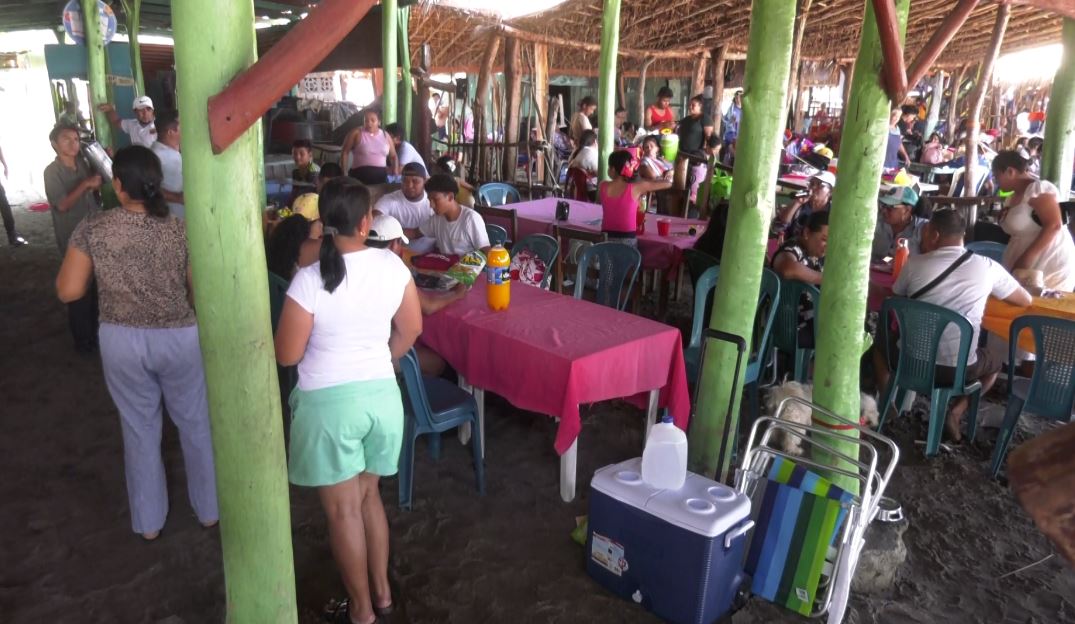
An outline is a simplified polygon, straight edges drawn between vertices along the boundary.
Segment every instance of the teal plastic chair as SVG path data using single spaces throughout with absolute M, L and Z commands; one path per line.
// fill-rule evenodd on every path
M 500 226 L 492 224 L 486 224 L 487 235 L 491 245 L 499 245 L 506 246 L 508 239 L 508 234 L 506 229 Z
M 987 257 L 999 263 L 1002 262 L 1003 255 L 1006 248 L 1005 244 L 992 241 L 977 241 L 966 243 L 965 248 L 973 253 Z
M 1075 321 L 1049 317 L 1029 315 L 1016 318 L 1011 325 L 1009 339 L 1009 371 L 1014 370 L 1015 353 L 1019 335 L 1025 330 L 1031 331 L 1034 341 L 1036 358 L 1033 375 L 1030 379 L 1012 377 L 1005 415 L 997 440 L 991 467 L 991 476 L 995 478 L 999 472 L 1005 458 L 1012 436 L 1021 414 L 1026 411 L 1051 420 L 1066 422 L 1072 419 L 1072 408 L 1075 403 Z
M 596 263 L 598 271 L 595 302 L 622 311 L 630 298 L 641 264 L 641 253 L 634 247 L 616 242 L 606 242 L 595 244 L 585 249 L 577 267 L 574 289 L 574 298 L 582 300 L 590 266 Z
M 523 238 L 513 245 L 512 254 L 513 259 L 519 252 L 525 250 L 534 254 L 545 263 L 546 271 L 540 286 L 547 290 L 550 286 L 559 252 L 559 243 L 554 237 L 544 234 L 533 234 Z
M 269 293 L 270 303 L 271 325 L 274 335 L 277 328 L 289 285 L 288 280 L 270 271 L 268 274 L 269 278 Z
M 520 202 L 521 196 L 518 190 L 513 186 L 509 184 L 501 182 L 490 182 L 479 186 L 477 200 L 480 205 L 493 207 Z
M 756 417 L 760 410 L 759 385 L 760 375 L 769 359 L 770 351 L 770 336 L 781 297 L 779 277 L 767 267 L 763 272 L 755 320 L 754 345 L 746 364 L 743 377 L 752 416 Z M 700 359 L 702 332 L 707 323 L 706 306 L 711 297 L 720 273 L 720 265 L 709 268 L 702 273 L 695 288 L 694 310 L 690 340 L 684 351 L 686 370 L 689 382 L 693 384 L 697 383 L 701 367 Z
M 816 286 L 796 280 L 781 280 L 780 296 L 773 328 L 773 346 L 776 351 L 784 354 L 791 358 L 794 364 L 794 381 L 807 382 L 809 363 L 814 355 L 814 348 L 800 346 L 799 341 L 800 307 L 802 298 L 806 297 L 812 304 L 815 316 L 819 308 L 820 292 Z M 814 345 L 817 341 L 817 322 L 812 323 L 814 334 Z
M 978 382 L 966 383 L 965 373 L 973 332 L 970 322 L 959 313 L 930 303 L 899 297 L 889 297 L 883 302 L 880 320 L 887 349 L 896 343 L 890 338 L 891 320 L 894 314 L 900 333 L 899 355 L 895 371 L 884 393 L 880 407 L 879 433 L 883 427 L 890 405 L 902 406 L 908 390 L 932 398 L 926 450 L 927 457 L 935 456 L 939 450 L 946 417 L 947 405 L 951 397 L 970 395 L 968 418 L 970 438 L 974 438 L 981 386 Z M 960 333 L 954 379 L 952 386 L 936 386 L 935 381 L 936 355 L 943 332 L 950 325 L 954 325 Z M 888 362 L 892 361 L 893 354 L 889 353 Z
M 422 375 L 416 353 L 413 348 L 399 360 L 404 383 L 405 428 L 399 463 L 399 506 L 403 509 L 411 509 L 413 487 L 415 443 L 418 436 L 428 434 L 436 435 L 467 423 L 472 425 L 471 440 L 475 475 L 479 494 L 484 496 L 485 488 L 481 429 L 479 425 L 477 405 L 472 395 L 446 380 Z

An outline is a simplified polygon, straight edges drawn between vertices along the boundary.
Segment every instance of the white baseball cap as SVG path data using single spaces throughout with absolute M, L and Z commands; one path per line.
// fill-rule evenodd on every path
M 144 108 L 154 109 L 153 101 L 147 96 L 141 96 L 134 99 L 132 107 L 133 110 L 138 110 Z
M 404 233 L 401 225 L 395 217 L 388 215 L 382 213 L 374 217 L 368 237 L 368 239 L 378 241 L 389 242 L 399 238 L 406 245 L 410 242 Z
M 813 176 L 812 175 L 812 179 L 816 179 L 821 182 L 828 185 L 830 188 L 834 188 L 836 182 L 836 178 L 834 174 L 827 170 L 823 170 Z

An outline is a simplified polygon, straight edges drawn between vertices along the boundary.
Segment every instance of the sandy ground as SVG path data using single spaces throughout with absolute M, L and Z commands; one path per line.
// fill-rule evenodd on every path
M 2 514 L 0 518 L 0 621 L 16 624 L 93 622 L 195 624 L 224 621 L 224 588 L 218 531 L 200 528 L 186 499 L 182 463 L 173 426 L 165 427 L 164 455 L 169 477 L 171 513 L 161 539 L 148 544 L 130 532 L 117 416 L 103 383 L 98 358 L 77 355 L 72 348 L 63 307 L 53 297 L 52 284 L 59 261 L 47 213 L 30 213 L 19 205 L 16 219 L 32 245 L 14 250 L 0 243 L 0 392 L 5 435 L 0 440 Z M 385 480 L 382 487 L 393 535 L 391 572 L 402 608 L 393 622 L 656 622 L 655 618 L 603 591 L 585 575 L 582 550 L 568 539 L 576 517 L 586 513 L 588 476 L 597 468 L 641 453 L 641 413 L 620 403 L 597 404 L 585 417 L 579 457 L 580 496 L 568 505 L 559 501 L 553 422 L 489 399 L 486 497 L 477 497 L 466 449 L 447 436 L 441 461 L 434 463 L 419 443 L 413 512 L 398 512 L 395 479 Z M 1000 576 L 1055 552 L 1016 504 L 1008 488 L 985 478 L 992 437 L 928 462 L 912 441 L 925 430 L 906 418 L 892 427 L 905 455 L 891 488 L 911 522 L 905 538 L 910 553 L 891 588 L 880 596 L 854 596 L 847 622 L 865 623 L 1008 622 L 1044 624 L 1075 622 L 1075 574 L 1056 557 L 1023 573 L 997 580 Z M 300 622 L 316 622 L 324 601 L 343 592 L 327 544 L 325 523 L 313 491 L 292 488 L 291 502 Z M 799 622 L 803 619 L 755 599 L 732 618 L 737 623 Z

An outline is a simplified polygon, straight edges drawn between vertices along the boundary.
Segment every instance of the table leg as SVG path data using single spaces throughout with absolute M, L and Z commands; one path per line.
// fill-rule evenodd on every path
M 560 456 L 560 493 L 561 497 L 564 502 L 571 502 L 575 499 L 578 441 L 577 437 L 572 443 L 568 450 Z
M 477 406 L 478 426 L 478 433 L 481 443 L 482 457 L 484 460 L 485 454 L 485 419 L 484 396 L 484 390 L 476 387 L 473 390 L 473 395 Z
M 644 446 L 652 427 L 656 422 L 658 413 L 659 395 L 659 389 L 649 391 L 647 411 L 645 419 L 645 423 L 643 444 Z

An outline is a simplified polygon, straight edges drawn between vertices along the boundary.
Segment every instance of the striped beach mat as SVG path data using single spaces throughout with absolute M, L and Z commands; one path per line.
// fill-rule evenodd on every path
M 775 458 L 767 477 L 756 495 L 754 504 L 757 511 L 756 525 L 744 569 L 753 576 L 752 590 L 755 595 L 804 615 L 809 615 L 812 610 L 826 556 L 845 519 L 852 495 L 817 474 L 783 458 Z

